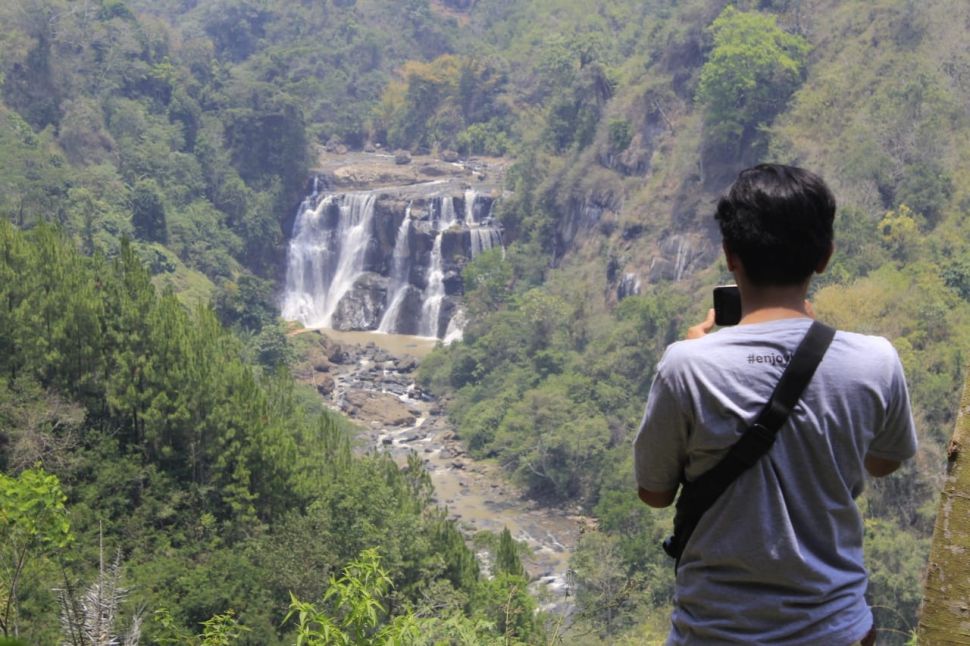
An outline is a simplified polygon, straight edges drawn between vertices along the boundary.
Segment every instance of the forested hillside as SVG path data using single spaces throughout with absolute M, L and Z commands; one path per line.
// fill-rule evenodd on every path
M 420 625 L 425 639 L 461 631 L 467 644 L 504 636 L 532 643 L 639 643 L 663 637 L 673 568 L 658 546 L 671 517 L 645 509 L 635 496 L 629 447 L 660 352 L 706 311 L 711 286 L 726 279 L 712 214 L 714 201 L 741 168 L 763 159 L 805 165 L 828 179 L 839 202 L 836 257 L 811 294 L 819 318 L 842 328 L 888 336 L 904 360 L 922 441 L 918 458 L 889 480 L 871 483 L 863 497 L 873 604 L 885 643 L 905 643 L 914 628 L 937 491 L 970 345 L 970 113 L 970 6 L 960 0 L 717 0 L 401 0 L 197 0 L 8 0 L 0 8 L 0 442 L 3 500 L 23 500 L 25 514 L 3 519 L 2 632 L 40 644 L 61 640 L 56 588 L 81 593 L 98 573 L 100 527 L 107 562 L 120 553 L 125 620 L 142 607 L 145 643 L 204 643 L 203 630 L 239 631 L 238 643 L 290 643 L 298 624 L 289 595 L 314 604 L 333 591 L 315 626 L 348 620 L 352 582 L 367 577 L 383 608 L 358 637 Z M 542 505 L 580 504 L 599 520 L 574 556 L 576 615 L 561 626 L 535 615 L 514 557 L 499 578 L 484 578 L 457 530 L 431 503 L 426 478 L 378 456 L 352 457 L 352 427 L 294 384 L 285 371 L 294 351 L 277 317 L 286 238 L 321 147 L 334 151 L 406 149 L 414 153 L 505 156 L 511 165 L 495 215 L 504 228 L 505 249 L 482 253 L 465 267 L 465 340 L 439 349 L 420 366 L 421 383 L 438 395 L 472 455 L 495 460 Z

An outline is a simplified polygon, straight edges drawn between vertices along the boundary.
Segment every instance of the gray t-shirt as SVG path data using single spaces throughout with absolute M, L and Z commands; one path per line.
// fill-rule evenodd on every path
M 677 575 L 675 604 L 668 644 L 748 643 L 798 645 L 849 644 L 865 635 L 871 624 L 871 613 L 863 597 L 868 583 L 862 555 L 863 524 L 854 500 L 863 491 L 865 455 L 902 461 L 915 455 L 916 438 L 903 371 L 896 352 L 887 339 L 839 331 L 769 453 L 735 481 L 701 519 L 683 553 Z M 651 491 L 675 490 L 683 473 L 691 481 L 712 467 L 760 412 L 811 322 L 801 317 L 725 328 L 696 340 L 678 342 L 669 346 L 658 366 L 641 427 L 634 443 L 635 473 L 639 487 Z

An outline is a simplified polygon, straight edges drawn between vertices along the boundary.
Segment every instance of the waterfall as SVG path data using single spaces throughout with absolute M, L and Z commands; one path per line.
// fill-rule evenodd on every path
M 502 240 L 500 231 L 497 227 L 491 226 L 491 209 L 485 218 L 477 219 L 475 206 L 479 197 L 476 191 L 470 189 L 465 192 L 465 218 L 464 222 L 469 231 L 469 248 L 472 260 L 482 252 L 497 246 L 502 246 Z
M 479 227 L 469 229 L 470 239 L 471 257 L 475 258 L 481 253 L 496 246 L 502 246 L 501 235 L 497 229 L 493 227 Z
M 472 189 L 467 189 L 464 194 L 464 202 L 465 206 L 464 213 L 464 224 L 468 227 L 477 223 L 475 216 L 475 210 L 474 208 L 478 195 L 476 191 Z
M 285 298 L 281 315 L 288 320 L 297 320 L 309 327 L 329 327 L 338 304 L 363 271 L 364 256 L 372 235 L 370 231 L 376 196 L 372 193 L 350 193 L 336 196 L 328 195 L 313 208 L 305 206 L 297 218 L 289 251 Z M 340 210 L 336 228 L 328 226 L 328 219 L 334 206 Z
M 438 326 L 442 302 L 445 295 L 443 266 L 441 252 L 443 232 L 439 231 L 435 239 L 431 257 L 432 263 L 428 271 L 427 288 L 425 294 L 425 298 L 422 308 L 421 324 L 419 332 L 419 336 L 438 337 Z
M 454 198 L 446 196 L 436 199 L 438 205 L 437 216 L 439 231 L 445 231 L 458 222 L 456 211 L 454 207 Z
M 307 326 L 412 334 L 430 337 L 460 338 L 464 320 L 460 305 L 462 285 L 460 274 L 465 262 L 492 248 L 502 246 L 501 226 L 493 224 L 489 209 L 493 199 L 468 188 L 457 194 L 437 186 L 391 188 L 365 192 L 328 194 L 321 181 L 314 178 L 310 192 L 297 213 L 289 246 L 285 289 L 281 304 L 283 318 L 298 321 Z M 405 213 L 398 226 L 394 224 L 402 209 Z
M 446 231 L 456 224 L 457 220 L 453 197 L 441 197 L 437 202 L 437 229 L 431 254 L 431 263 L 427 272 L 427 284 L 424 301 L 422 308 L 419 335 L 429 337 L 437 337 L 442 303 L 445 296 L 444 273 L 442 251 L 442 242 Z
M 690 260 L 691 249 L 691 245 L 689 241 L 682 237 L 678 237 L 676 256 L 674 264 L 674 280 L 678 281 L 682 279 L 686 273 L 687 267 Z
M 387 333 L 393 331 L 396 327 L 399 311 L 407 293 L 409 285 L 408 280 L 410 265 L 410 252 L 408 240 L 411 224 L 411 202 L 406 209 L 404 218 L 396 234 L 391 279 L 391 286 L 388 292 L 390 299 L 377 331 Z

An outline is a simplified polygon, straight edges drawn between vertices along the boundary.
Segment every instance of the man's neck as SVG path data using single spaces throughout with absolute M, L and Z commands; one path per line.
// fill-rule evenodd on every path
M 739 324 L 760 323 L 775 320 L 794 318 L 813 318 L 805 301 L 808 285 L 806 281 L 806 284 L 793 286 L 775 286 L 757 287 L 749 285 L 741 285 L 742 295 L 742 317 Z

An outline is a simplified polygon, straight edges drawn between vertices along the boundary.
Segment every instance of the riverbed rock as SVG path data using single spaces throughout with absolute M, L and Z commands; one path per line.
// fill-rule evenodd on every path
M 322 395 L 328 397 L 333 393 L 335 386 L 335 382 L 332 376 L 324 373 L 315 376 L 314 383 L 316 390 Z
M 410 355 L 405 355 L 398 361 L 396 369 L 402 373 L 409 373 L 416 369 L 418 365 L 418 360 L 414 357 Z
M 394 154 L 394 160 L 397 165 L 402 165 L 411 164 L 412 158 L 410 151 L 404 150 L 397 150 Z
M 347 364 L 353 361 L 346 349 L 342 344 L 336 343 L 331 343 L 327 349 L 327 353 L 328 359 L 331 363 L 341 365 Z
M 382 386 L 385 391 L 396 396 L 402 396 L 406 394 L 406 387 L 401 384 L 397 382 L 384 380 L 386 381 L 382 381 Z M 411 410 L 411 407 L 408 407 L 408 410 Z
M 414 424 L 415 418 L 397 398 L 391 395 L 363 390 L 351 390 L 346 393 L 346 401 L 349 408 L 355 416 L 374 421 L 386 426 L 400 426 Z

